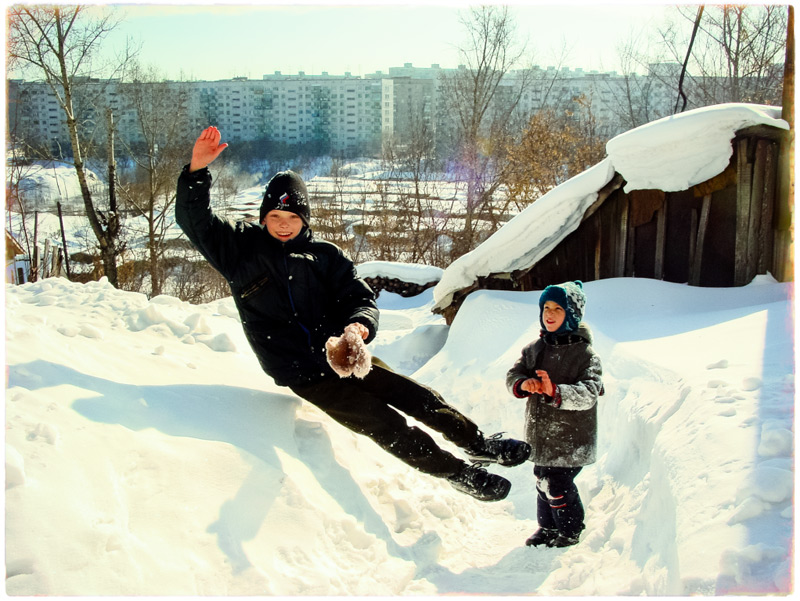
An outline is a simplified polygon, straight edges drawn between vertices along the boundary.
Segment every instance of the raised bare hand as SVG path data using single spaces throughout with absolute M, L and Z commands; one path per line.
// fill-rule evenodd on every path
M 228 145 L 227 143 L 220 144 L 221 135 L 218 129 L 214 126 L 210 126 L 203 131 L 196 141 L 193 149 L 191 162 L 188 170 L 192 172 L 206 167 L 215 160 Z

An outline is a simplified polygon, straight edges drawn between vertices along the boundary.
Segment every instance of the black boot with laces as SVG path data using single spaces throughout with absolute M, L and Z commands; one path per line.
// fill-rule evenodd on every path
M 526 546 L 537 546 L 544 545 L 550 548 L 560 535 L 558 529 L 539 528 L 525 541 Z
M 556 547 L 565 547 L 572 546 L 578 544 L 579 540 L 579 533 L 574 535 L 558 534 L 557 538 L 550 544 L 547 546 Z
M 475 465 L 466 465 L 463 469 L 447 478 L 451 485 L 459 491 L 470 495 L 479 500 L 486 501 L 503 500 L 508 494 L 512 484 L 505 478 L 488 472 L 484 469 Z
M 531 451 L 531 446 L 526 442 L 509 438 L 502 438 L 502 433 L 497 433 L 488 438 L 481 436 L 481 440 L 472 447 L 466 450 L 472 461 L 479 462 L 496 463 L 503 466 L 512 467 L 521 464 L 529 458 Z

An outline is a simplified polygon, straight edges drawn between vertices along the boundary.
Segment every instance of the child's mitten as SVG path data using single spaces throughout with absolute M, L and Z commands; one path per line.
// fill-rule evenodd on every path
M 332 369 L 341 377 L 346 377 L 353 375 L 359 378 L 364 378 L 371 369 L 371 355 L 364 343 L 362 338 L 357 329 L 351 325 L 347 326 L 340 337 L 330 337 L 326 343 L 326 353 L 328 362 Z

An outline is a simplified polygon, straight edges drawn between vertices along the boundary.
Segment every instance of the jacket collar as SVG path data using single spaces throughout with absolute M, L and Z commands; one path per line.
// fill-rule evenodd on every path
M 560 333 L 552 333 L 541 330 L 540 335 L 546 344 L 555 346 L 579 343 L 586 343 L 591 344 L 593 337 L 590 329 L 585 323 L 581 322 L 575 331 Z

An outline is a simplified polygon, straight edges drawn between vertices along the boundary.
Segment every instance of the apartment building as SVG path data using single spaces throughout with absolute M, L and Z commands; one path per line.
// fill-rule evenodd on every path
M 59 138 L 66 133 L 64 114 L 55 96 L 46 84 L 11 80 L 8 84 L 8 94 L 7 115 L 10 133 L 23 126 L 28 134 L 41 139 L 50 139 Z
M 183 89 L 190 126 L 196 129 L 215 123 L 229 141 L 268 140 L 290 147 L 312 145 L 323 151 L 352 154 L 377 155 L 387 140 L 406 145 L 420 130 L 434 136 L 437 128 L 448 127 L 448 116 L 442 85 L 442 76 L 458 70 L 443 69 L 437 64 L 419 68 L 407 63 L 402 67 L 391 67 L 387 73 L 377 72 L 363 76 L 322 74 L 318 75 L 271 73 L 259 79 L 238 78 L 216 81 L 170 82 L 169 87 Z M 581 69 L 535 68 L 529 85 L 520 99 L 519 111 L 528 115 L 546 107 L 565 108 L 581 97 L 608 136 L 670 113 L 675 100 L 673 92 L 679 72 L 679 65 L 657 65 L 646 75 L 621 76 L 615 73 L 585 72 Z M 45 83 L 11 79 L 8 83 L 8 120 L 11 136 L 23 134 L 29 139 L 64 144 L 67 140 L 64 115 L 53 93 Z M 118 134 L 133 141 L 137 140 L 135 112 L 125 100 L 127 83 L 87 81 L 101 99 L 84 110 L 94 121 L 101 122 L 92 112 L 100 105 L 113 107 Z M 498 97 L 513 96 L 522 82 L 522 72 L 511 72 L 503 79 Z M 623 115 L 636 108 L 637 115 Z

